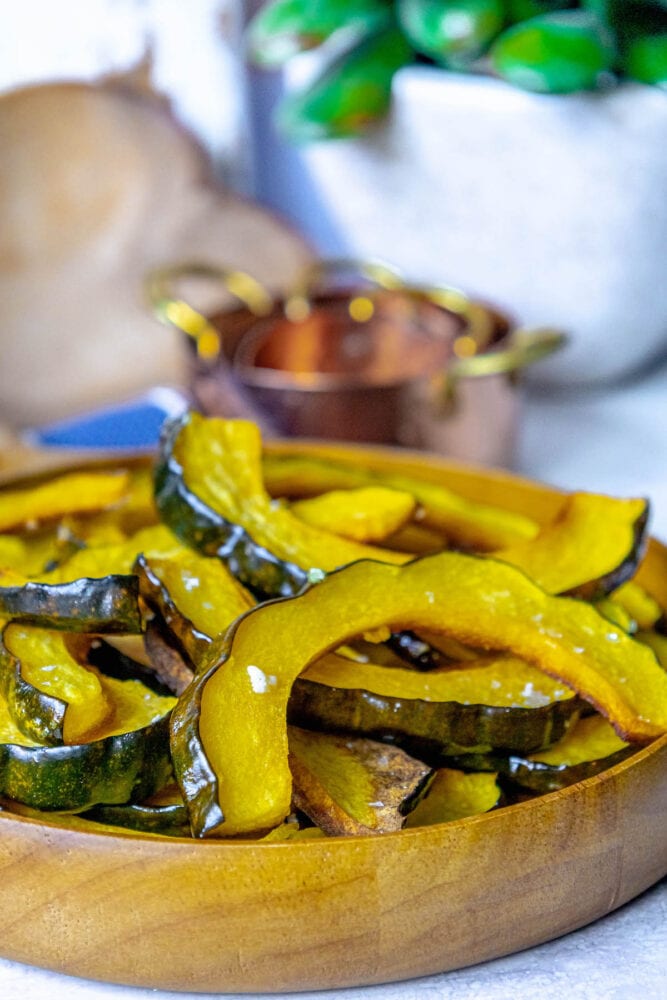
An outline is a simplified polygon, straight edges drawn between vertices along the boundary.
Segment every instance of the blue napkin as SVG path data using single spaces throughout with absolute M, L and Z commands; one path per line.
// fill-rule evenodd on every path
M 187 401 L 178 391 L 166 388 L 156 388 L 138 398 L 124 403 L 103 408 L 33 430 L 29 436 L 30 444 L 56 447 L 152 450 L 158 442 L 161 427 L 165 419 L 177 415 L 187 408 Z

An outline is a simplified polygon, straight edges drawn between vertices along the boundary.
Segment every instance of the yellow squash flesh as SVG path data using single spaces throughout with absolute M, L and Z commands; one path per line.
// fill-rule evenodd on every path
M 201 710 L 197 722 L 202 748 L 217 781 L 217 799 L 224 819 L 205 832 L 236 836 L 279 824 L 290 811 L 291 780 L 287 760 L 286 708 L 292 684 L 312 661 L 357 635 L 387 625 L 393 628 L 427 628 L 447 634 L 472 646 L 509 652 L 564 682 L 606 716 L 623 739 L 644 744 L 667 731 L 667 677 L 650 650 L 616 629 L 590 606 L 577 600 L 550 596 L 517 569 L 493 560 L 446 551 L 399 567 L 369 561 L 351 565 L 331 575 L 296 598 L 268 603 L 248 613 L 238 624 L 226 651 L 214 646 L 208 670 L 200 674 Z M 177 706 L 172 719 L 172 754 L 187 799 L 189 768 L 180 743 L 186 737 L 196 684 Z

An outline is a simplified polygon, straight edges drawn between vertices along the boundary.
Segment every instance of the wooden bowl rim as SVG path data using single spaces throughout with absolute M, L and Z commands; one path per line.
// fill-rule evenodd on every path
M 628 770 L 640 768 L 650 758 L 667 749 L 667 733 L 609 768 L 566 787 L 541 794 L 532 799 L 492 809 L 484 813 L 445 822 L 391 832 L 283 841 L 267 841 L 238 838 L 194 838 L 159 835 L 151 833 L 109 829 L 71 827 L 5 810 L 0 812 L 0 823 L 15 823 L 19 827 L 25 825 L 65 835 L 67 839 L 75 838 L 113 840 L 130 846 L 149 843 L 172 849 L 177 845 L 190 847 L 201 846 L 208 850 L 266 849 L 328 853 L 331 849 L 340 850 L 346 845 L 378 841 L 389 844 L 409 839 L 418 840 L 444 828 L 453 831 L 480 824 L 497 825 L 497 817 L 502 814 L 504 823 L 508 811 L 517 816 L 526 812 L 533 814 L 557 801 L 565 803 L 572 798 L 582 797 L 597 786 L 614 780 Z

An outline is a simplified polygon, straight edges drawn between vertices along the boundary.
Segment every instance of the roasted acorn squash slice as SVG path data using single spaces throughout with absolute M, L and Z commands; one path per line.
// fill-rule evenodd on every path
M 179 790 L 175 785 L 169 784 L 145 801 L 115 805 L 98 805 L 83 814 L 82 818 L 94 822 L 144 833 L 156 834 L 164 836 L 190 836 L 190 830 L 188 812 Z
M 346 490 L 333 490 L 317 496 L 296 501 L 291 504 L 291 510 L 300 519 L 313 526 L 355 541 L 377 543 L 397 532 L 411 519 L 417 506 L 415 498 L 409 493 L 382 486 L 369 486 Z
M 51 583 L 29 580 L 7 571 L 0 575 L 0 615 L 4 618 L 40 625 L 48 628 L 98 633 L 129 633 L 142 631 L 142 623 L 138 603 L 138 582 L 132 574 L 111 574 L 100 577 L 82 577 L 63 583 Z
M 113 692 L 114 713 L 98 739 L 91 742 L 62 746 L 43 746 L 27 738 L 18 730 L 10 716 L 4 699 L 0 699 L 0 796 L 45 811 L 82 811 L 100 803 L 123 803 L 145 799 L 164 785 L 171 774 L 168 737 L 169 714 L 175 699 L 152 696 L 137 682 L 124 682 L 108 680 L 109 690 Z
M 398 564 L 406 561 L 406 555 L 343 539 L 302 522 L 284 506 L 273 501 L 265 489 L 262 476 L 260 432 L 255 425 L 246 421 L 205 418 L 193 412 L 166 426 L 156 470 L 156 502 L 163 520 L 182 540 L 208 555 L 216 555 L 224 560 L 235 577 L 255 591 L 268 596 L 291 595 L 303 588 L 312 573 L 321 574 L 358 559 L 373 558 Z
M 389 832 L 402 829 L 407 815 L 421 797 L 431 776 L 430 769 L 396 747 L 389 747 L 367 739 L 312 732 L 292 727 L 289 731 L 290 768 L 293 778 L 292 805 L 311 819 L 320 829 L 332 836 Z
M 95 633 L 138 633 L 142 631 L 142 619 L 138 601 L 138 582 L 131 569 L 136 556 L 143 551 L 164 555 L 183 549 L 181 544 L 165 526 L 160 525 L 143 529 L 121 543 L 81 549 L 60 565 L 36 579 L 29 579 L 11 570 L 0 571 L 0 613 L 3 617 L 44 626 L 48 628 Z
M 549 746 L 563 735 L 571 721 L 577 718 L 583 704 L 566 685 L 547 676 L 531 665 L 511 656 L 491 657 L 439 671 L 425 673 L 354 662 L 331 654 L 307 668 L 293 685 L 288 707 L 288 719 L 295 724 L 328 731 L 353 733 L 396 743 L 415 755 L 436 762 L 445 755 L 461 752 L 464 747 L 484 752 L 496 747 L 528 752 Z
M 469 773 L 453 768 L 440 768 L 435 774 L 423 798 L 407 816 L 405 826 L 410 827 L 429 825 L 456 820 L 490 811 L 500 803 L 501 793 L 494 773 Z
M 590 600 L 605 596 L 632 577 L 643 553 L 649 506 L 645 499 L 624 499 L 591 493 L 575 492 L 566 498 L 559 514 L 552 522 L 544 526 L 535 538 L 495 552 L 494 556 L 522 569 L 536 582 L 550 593 L 568 593 Z
M 273 497 L 313 496 L 330 490 L 372 486 L 384 486 L 410 494 L 420 505 L 420 525 L 444 534 L 455 546 L 478 551 L 490 551 L 535 536 L 539 526 L 529 518 L 500 508 L 468 500 L 443 486 L 400 473 L 370 470 L 336 461 L 328 461 L 311 456 L 298 455 L 266 455 L 263 459 L 263 471 L 266 487 Z
M 119 502 L 127 490 L 129 479 L 126 473 L 113 472 L 70 472 L 35 485 L 16 489 L 6 488 L 0 490 L 0 532 L 18 530 L 45 522 L 57 520 L 63 516 L 101 510 Z
M 537 793 L 544 793 L 556 790 L 593 776 L 619 763 L 635 752 L 637 748 L 621 739 L 606 719 L 596 713 L 578 720 L 559 741 L 548 749 L 525 756 L 514 754 L 503 756 L 497 754 L 485 755 L 463 755 L 455 758 L 456 764 L 474 771 L 488 770 L 499 773 L 521 787 Z
M 4 692 L 11 716 L 24 734 L 45 745 L 84 742 L 103 726 L 112 714 L 113 708 L 107 692 L 96 673 L 82 665 L 70 655 L 63 633 L 10 622 L 3 631 L 0 652 L 0 687 Z
M 140 593 L 146 605 L 159 619 L 163 629 L 185 653 L 194 666 L 201 660 L 212 639 L 227 629 L 232 621 L 255 605 L 255 601 L 250 594 L 229 572 L 225 564 L 218 559 L 203 556 L 192 550 L 183 548 L 181 552 L 167 558 L 158 558 L 141 555 L 137 560 L 134 567 L 139 579 Z
M 240 618 L 224 639 L 212 645 L 207 662 L 178 702 L 172 717 L 172 755 L 176 775 L 190 809 L 193 828 L 198 835 L 247 833 L 279 824 L 289 812 L 291 780 L 287 763 L 286 713 L 293 681 L 316 659 L 354 636 L 383 627 L 422 627 L 443 632 L 471 645 L 506 651 L 533 663 L 549 675 L 557 677 L 606 714 L 623 739 L 646 743 L 667 731 L 667 677 L 648 648 L 615 629 L 589 605 L 574 599 L 549 596 L 512 565 L 447 551 L 398 567 L 366 560 L 331 574 L 296 598 L 265 603 Z

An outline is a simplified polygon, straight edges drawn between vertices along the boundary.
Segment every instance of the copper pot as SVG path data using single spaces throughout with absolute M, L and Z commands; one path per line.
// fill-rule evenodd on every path
M 242 272 L 196 264 L 156 270 L 146 279 L 150 302 L 158 317 L 183 331 L 190 346 L 190 389 L 194 404 L 208 415 L 243 416 L 257 420 L 266 435 L 292 436 L 410 446 L 481 464 L 511 466 L 514 461 L 519 412 L 517 385 L 520 370 L 562 346 L 565 336 L 553 330 L 520 330 L 493 308 L 448 287 L 424 287 L 406 283 L 390 266 L 376 262 L 335 261 L 315 263 L 283 298 L 272 298 L 262 286 Z M 176 293 L 180 282 L 197 277 L 216 280 L 242 303 L 204 316 Z

